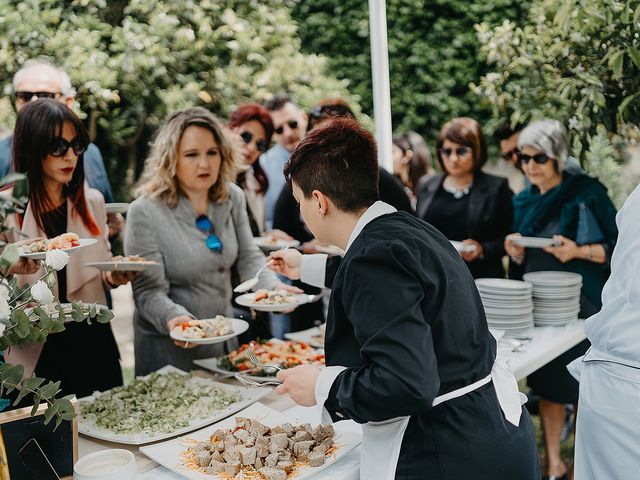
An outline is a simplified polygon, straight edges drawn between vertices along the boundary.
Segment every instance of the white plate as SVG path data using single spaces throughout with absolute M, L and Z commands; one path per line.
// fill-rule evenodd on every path
M 230 429 L 236 425 L 235 418 L 232 417 L 186 436 L 150 446 L 141 447 L 140 451 L 158 463 L 186 478 L 192 480 L 215 480 L 229 477 L 221 477 L 216 474 L 206 474 L 181 467 L 181 455 L 188 446 L 187 442 L 191 439 L 203 441 L 209 439 L 212 433 L 218 429 Z M 334 438 L 335 444 L 341 446 L 335 450 L 335 454 L 327 457 L 325 463 L 319 467 L 306 466 L 295 470 L 294 480 L 303 480 L 312 476 L 338 461 L 361 442 L 361 434 L 340 430 L 340 425 L 336 423 L 335 428 L 336 434 Z M 298 423 L 295 419 L 273 410 L 258 402 L 238 413 L 239 417 L 254 419 L 268 426 L 274 426 L 285 423 Z
M 258 247 L 267 250 L 276 250 L 284 248 L 294 248 L 300 245 L 300 242 L 296 240 L 287 240 L 273 239 L 267 236 L 265 237 L 254 237 L 254 241 Z
M 296 300 L 292 303 L 274 304 L 263 304 L 254 302 L 255 293 L 247 293 L 237 297 L 236 301 L 239 305 L 251 308 L 258 311 L 273 312 L 279 312 L 297 307 L 301 305 L 309 302 L 310 295 L 305 294 L 295 294 L 291 295 Z
M 180 327 L 173 328 L 170 333 L 170 337 L 175 340 L 200 345 L 221 343 L 237 336 L 248 330 L 249 324 L 244 320 L 233 318 L 227 318 L 232 322 L 233 333 L 216 337 L 198 338 L 192 338 L 184 337 L 180 332 Z M 212 319 L 201 319 L 204 320 L 214 320 Z
M 312 327 L 312 328 L 296 332 L 285 333 L 284 336 L 289 340 L 307 343 L 312 347 L 317 348 L 324 348 L 324 341 L 319 341 L 319 336 L 320 338 L 323 332 L 320 327 Z
M 81 245 L 65 249 L 57 249 L 71 254 L 77 250 L 89 246 L 93 245 L 97 243 L 97 239 L 93 238 L 78 239 L 80 244 Z M 35 260 L 44 260 L 46 257 L 46 252 L 28 253 L 24 251 L 23 247 L 18 247 L 19 256 Z
M 516 293 L 520 294 L 532 291 L 532 286 L 524 281 L 495 278 L 480 278 L 475 280 L 478 290 L 499 293 L 505 292 L 506 293 Z
M 135 445 L 140 445 L 167 439 L 193 431 L 221 420 L 245 408 L 268 394 L 272 390 L 263 388 L 249 388 L 217 382 L 213 380 L 200 377 L 195 377 L 192 381 L 209 386 L 219 387 L 228 391 L 237 392 L 242 395 L 242 400 L 230 405 L 226 408 L 215 412 L 208 417 L 200 419 L 191 419 L 188 426 L 177 429 L 173 432 L 141 433 L 132 434 L 116 433 L 96 425 L 94 421 L 88 420 L 78 416 L 78 432 L 87 436 L 117 443 Z M 158 373 L 166 374 L 171 373 L 187 373 L 172 366 L 168 365 L 158 370 Z M 94 395 L 80 399 L 80 402 L 95 399 Z
M 476 248 L 475 245 L 471 244 L 465 244 L 461 241 L 449 240 L 450 242 L 459 253 L 473 252 Z
M 85 263 L 84 266 L 95 268 L 102 271 L 124 271 L 137 272 L 142 271 L 151 266 L 159 265 L 159 263 L 152 261 L 139 261 L 135 262 L 127 261 L 106 261 L 102 262 L 93 262 Z
M 111 214 L 118 213 L 122 214 L 126 213 L 128 209 L 130 204 L 128 203 L 106 203 L 105 206 L 107 214 Z
M 512 239 L 512 242 L 520 246 L 527 248 L 543 248 L 549 246 L 561 245 L 559 244 L 561 243 L 551 238 L 531 237 L 517 237 Z
M 579 274 L 571 272 L 553 271 L 539 271 L 535 272 L 530 272 L 523 275 L 524 280 L 535 285 L 564 286 L 571 286 L 582 283 L 582 276 Z

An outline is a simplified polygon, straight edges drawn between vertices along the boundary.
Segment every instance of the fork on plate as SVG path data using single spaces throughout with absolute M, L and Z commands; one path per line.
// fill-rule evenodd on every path
M 246 351 L 248 359 L 257 367 L 264 368 L 272 368 L 278 371 L 284 370 L 284 368 L 280 365 L 272 363 L 270 364 L 263 364 L 258 358 L 255 353 L 254 346 L 252 342 Z

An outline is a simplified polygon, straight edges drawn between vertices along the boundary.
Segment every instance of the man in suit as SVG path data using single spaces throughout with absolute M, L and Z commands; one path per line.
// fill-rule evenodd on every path
M 347 251 L 334 276 L 325 274 L 326 255 L 304 255 L 292 250 L 272 253 L 270 265 L 276 272 L 314 284 L 326 283 L 332 287 L 325 341 L 326 369 L 305 365 L 278 373 L 280 394 L 288 394 L 301 406 L 318 406 L 324 422 L 352 419 L 364 426 L 360 478 L 381 480 L 408 479 L 538 480 L 540 476 L 533 427 L 528 414 L 522 408 L 515 378 L 496 358 L 496 343 L 488 330 L 480 298 L 469 271 L 447 239 L 427 223 L 378 200 L 376 148 L 372 135 L 351 118 L 333 118 L 312 130 L 294 151 L 284 170 L 307 226 L 320 241 L 333 244 Z

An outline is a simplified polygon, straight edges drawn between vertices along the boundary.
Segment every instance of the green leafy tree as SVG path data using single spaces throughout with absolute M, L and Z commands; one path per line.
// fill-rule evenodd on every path
M 599 177 L 612 191 L 615 202 L 619 206 L 638 178 L 622 174 L 625 144 L 637 142 L 640 138 L 637 126 L 640 121 L 640 0 L 538 0 L 533 2 L 528 19 L 520 24 L 508 21 L 495 28 L 486 23 L 479 25 L 477 31 L 490 70 L 473 89 L 492 110 L 495 118 L 509 117 L 512 122 L 527 121 L 545 116 L 558 119 L 566 124 L 573 139 L 573 154 L 579 157 L 589 173 Z
M 394 129 L 410 129 L 419 131 L 432 140 L 442 125 L 454 116 L 470 115 L 482 122 L 490 115 L 490 110 L 480 105 L 477 98 L 469 91 L 469 83 L 477 80 L 487 69 L 479 55 L 480 44 L 474 32 L 474 24 L 485 21 L 490 25 L 498 25 L 506 18 L 516 20 L 524 17 L 529 1 L 507 0 L 494 0 L 490 2 L 475 0 L 387 0 L 387 9 L 392 118 Z M 330 59 L 330 73 L 349 82 L 349 89 L 360 97 L 363 112 L 373 114 L 368 7 L 368 2 L 360 0 L 292 0 L 294 17 L 297 21 L 304 51 L 326 54 Z
M 180 2 L 148 0 L 113 1 L 99 0 L 30 0 L 26 2 L 0 0 L 0 38 L 11 39 L 0 43 L 0 83 L 9 94 L 12 75 L 29 58 L 40 55 L 50 56 L 68 71 L 78 93 L 77 97 L 93 137 L 103 152 L 109 165 L 112 180 L 120 180 L 125 188 L 130 186 L 141 166 L 151 136 L 168 112 L 196 104 L 202 105 L 223 116 L 244 100 L 263 101 L 276 91 L 288 91 L 295 95 L 303 106 L 310 106 L 324 96 L 347 96 L 346 81 L 339 81 L 326 74 L 326 57 L 300 53 L 300 42 L 286 2 L 282 0 L 259 2 L 251 0 L 185 0 Z

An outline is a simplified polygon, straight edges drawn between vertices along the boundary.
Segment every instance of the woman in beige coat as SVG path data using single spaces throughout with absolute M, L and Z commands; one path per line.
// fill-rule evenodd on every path
M 68 265 L 57 273 L 57 280 L 53 289 L 54 296 L 61 302 L 79 301 L 102 304 L 106 303 L 104 289 L 126 283 L 129 279 L 128 275 L 118 272 L 101 274 L 98 270 L 83 266 L 87 262 L 108 260 L 111 256 L 104 199 L 98 191 L 88 188 L 84 183 L 83 154 L 89 142 L 88 134 L 83 124 L 69 108 L 55 100 L 41 99 L 25 106 L 18 115 L 13 142 L 15 170 L 28 175 L 29 191 L 28 205 L 23 215 L 14 214 L 7 219 L 6 224 L 21 232 L 22 236 L 51 238 L 66 232 L 74 232 L 81 238 L 96 238 L 98 243 L 79 250 L 70 256 Z M 46 344 L 38 344 L 25 348 L 13 348 L 4 354 L 7 362 L 24 364 L 26 377 L 33 372 L 38 376 L 61 382 L 62 395 L 86 396 L 96 390 L 106 390 L 122 383 L 118 350 L 110 325 L 95 322 L 90 325 L 86 323 L 68 323 L 64 332 L 48 336 Z M 44 274 L 36 262 L 23 263 L 22 275 L 18 275 L 19 284 L 33 283 Z

